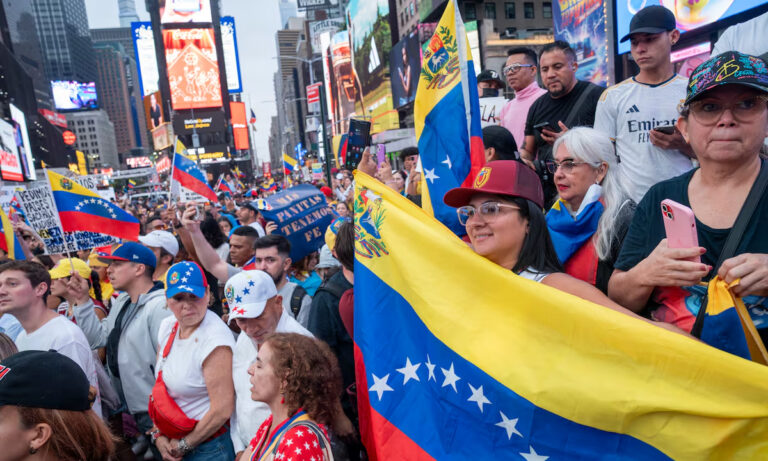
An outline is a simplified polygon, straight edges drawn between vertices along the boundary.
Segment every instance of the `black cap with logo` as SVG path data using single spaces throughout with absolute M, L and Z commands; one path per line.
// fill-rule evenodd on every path
M 630 39 L 632 34 L 643 33 L 654 34 L 671 31 L 676 29 L 676 20 L 674 14 L 668 9 L 660 5 L 652 5 L 644 8 L 639 11 L 632 17 L 628 34 L 621 38 L 620 42 L 624 42 Z

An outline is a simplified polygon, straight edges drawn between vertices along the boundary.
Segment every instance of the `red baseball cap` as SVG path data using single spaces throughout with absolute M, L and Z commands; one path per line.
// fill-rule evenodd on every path
M 530 168 L 521 162 L 513 160 L 499 160 L 487 163 L 479 172 L 475 178 L 472 187 L 460 187 L 449 190 L 444 197 L 444 203 L 455 208 L 467 205 L 473 196 L 479 193 L 505 195 L 524 198 L 536 203 L 539 207 L 543 208 L 544 202 L 542 186 L 536 173 Z

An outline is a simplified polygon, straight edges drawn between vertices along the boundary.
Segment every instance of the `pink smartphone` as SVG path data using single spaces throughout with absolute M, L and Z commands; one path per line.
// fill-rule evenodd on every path
M 669 199 L 666 199 L 661 202 L 661 209 L 669 248 L 690 248 L 699 246 L 694 213 L 690 208 Z M 701 262 L 700 257 L 697 256 L 690 261 L 697 262 Z
M 382 163 L 386 160 L 386 146 L 383 144 L 378 144 L 377 153 L 377 165 L 379 165 Z

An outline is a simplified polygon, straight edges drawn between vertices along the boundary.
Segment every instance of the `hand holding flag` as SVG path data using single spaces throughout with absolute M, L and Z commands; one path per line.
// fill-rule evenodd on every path
M 208 184 L 204 172 L 196 165 L 194 161 L 182 154 L 187 151 L 183 144 L 177 140 L 174 152 L 172 179 L 176 181 L 183 187 L 204 197 L 213 202 L 217 202 L 218 198 L 215 192 Z

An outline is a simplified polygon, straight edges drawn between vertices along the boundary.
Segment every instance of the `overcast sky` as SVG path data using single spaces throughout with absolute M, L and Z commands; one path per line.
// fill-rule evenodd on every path
M 253 109 L 257 116 L 255 144 L 259 157 L 265 160 L 269 159 L 268 141 L 271 116 L 276 114 L 273 74 L 277 69 L 275 35 L 279 27 L 280 18 L 277 0 L 220 0 L 222 4 L 222 14 L 233 16 L 235 20 L 243 87 L 243 100 Z M 85 0 L 90 28 L 119 27 L 119 22 L 117 0 Z M 142 20 L 149 20 L 144 0 L 136 0 L 137 12 Z

